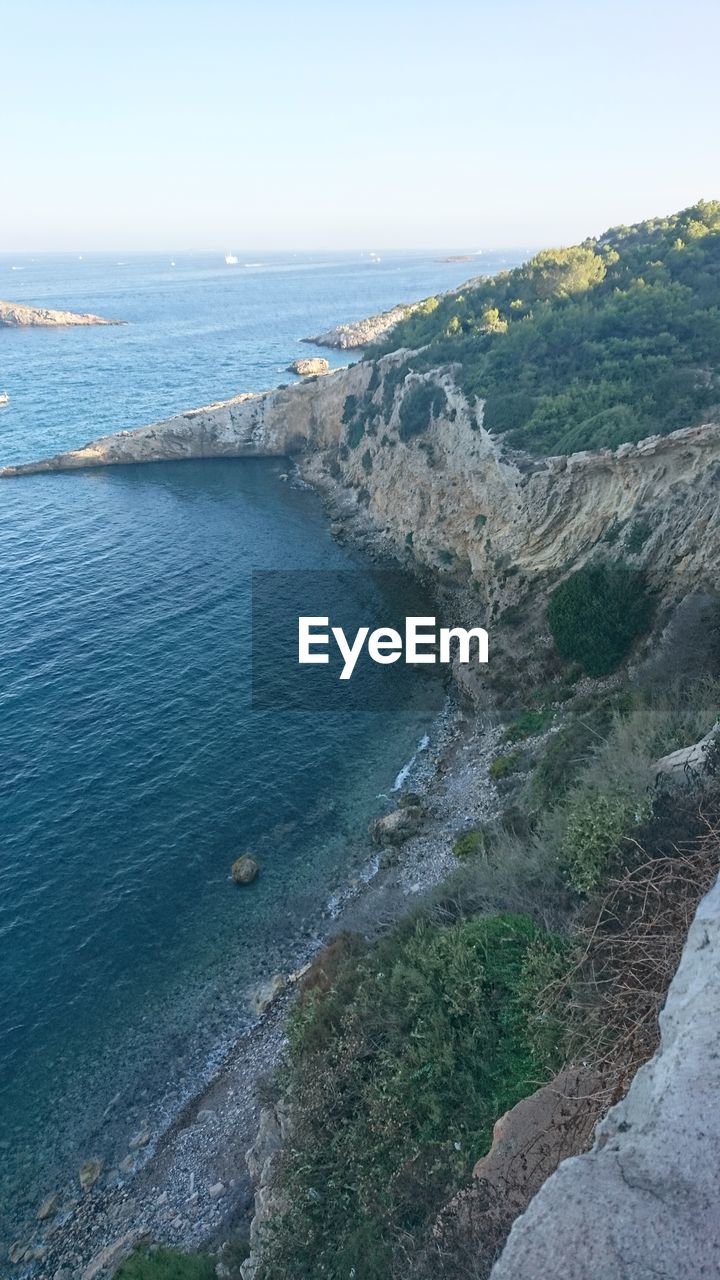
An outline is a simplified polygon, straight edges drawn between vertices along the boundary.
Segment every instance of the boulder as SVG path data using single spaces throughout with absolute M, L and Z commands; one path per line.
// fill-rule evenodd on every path
M 80 1185 L 83 1190 L 88 1190 L 92 1188 L 97 1181 L 103 1169 L 103 1161 L 96 1159 L 89 1159 L 82 1164 L 79 1171 L 79 1179 Z
M 251 1003 L 254 1012 L 259 1015 L 263 1014 L 284 990 L 287 984 L 286 978 L 281 974 L 276 974 L 258 986 L 252 996 Z
M 669 783 L 681 787 L 692 787 L 716 773 L 720 751 L 720 726 L 715 725 L 704 738 L 688 747 L 677 750 L 661 758 L 654 766 L 656 784 Z
M 420 828 L 423 815 L 423 811 L 420 805 L 404 804 L 396 810 L 374 821 L 370 826 L 370 834 L 373 842 L 381 846 L 397 846 L 403 843 L 416 834 Z
M 330 367 L 327 359 L 318 357 L 312 358 L 297 358 L 289 367 L 289 371 L 304 377 L 323 375 L 328 373 Z
M 259 865 L 255 859 L 249 854 L 243 854 L 232 864 L 231 871 L 231 877 L 234 883 L 241 885 L 247 885 L 253 882 L 257 877 L 259 870 Z

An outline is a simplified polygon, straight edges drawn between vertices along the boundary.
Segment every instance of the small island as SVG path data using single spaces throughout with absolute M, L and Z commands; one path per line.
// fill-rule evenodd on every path
M 16 328 L 33 327 L 105 326 L 126 324 L 123 320 L 108 319 L 89 313 L 80 314 L 68 311 L 36 307 L 0 300 L 0 327 Z

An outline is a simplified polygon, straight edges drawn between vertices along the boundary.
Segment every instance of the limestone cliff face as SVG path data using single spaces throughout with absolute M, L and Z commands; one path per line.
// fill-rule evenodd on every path
M 700 904 L 661 1018 L 662 1045 L 653 1059 L 638 1072 L 624 1101 L 612 1109 L 598 1129 L 592 1152 L 563 1162 L 514 1225 L 504 1252 L 492 1272 L 492 1280 L 626 1280 L 678 1280 L 682 1277 L 714 1277 L 720 1275 L 720 1218 L 716 1210 L 720 1193 L 720 1166 L 716 1157 L 720 1140 L 720 1110 L 716 1104 L 720 1089 L 720 884 L 716 884 Z
M 696 585 L 720 559 L 720 424 L 710 424 L 605 450 L 537 461 L 510 452 L 482 426 L 482 405 L 470 406 L 455 382 L 451 367 L 420 374 L 412 372 L 412 353 L 400 351 L 374 363 L 361 363 L 314 381 L 210 405 L 149 426 L 104 437 L 77 450 L 42 461 L 3 469 L 3 477 L 121 463 L 209 457 L 290 456 L 297 460 L 307 478 L 333 495 L 365 530 L 382 536 L 388 551 L 411 551 L 421 565 L 473 575 L 507 600 L 528 575 L 554 573 L 583 560 L 601 540 L 649 569 L 671 591 L 675 577 L 683 589 Z M 436 418 L 429 410 L 416 435 L 402 440 L 402 405 L 421 382 L 443 389 L 444 403 Z M 353 428 L 353 406 L 363 409 L 362 425 Z

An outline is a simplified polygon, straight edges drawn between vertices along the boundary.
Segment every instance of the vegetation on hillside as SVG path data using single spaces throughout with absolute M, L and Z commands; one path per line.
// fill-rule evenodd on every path
M 260 1275 L 265 1280 L 399 1277 L 484 1275 L 476 1254 L 471 1271 L 456 1257 L 439 1258 L 429 1230 L 443 1204 L 465 1183 L 475 1161 L 489 1149 L 494 1120 L 569 1060 L 602 1068 L 603 1082 L 592 1105 L 606 1106 L 631 1062 L 634 1068 L 656 1047 L 656 1015 L 683 943 L 688 914 L 718 869 L 718 842 L 706 841 L 697 853 L 677 852 L 684 839 L 704 840 L 696 796 L 678 802 L 651 788 L 652 766 L 660 755 L 701 738 L 718 713 L 718 685 L 697 684 L 672 694 L 585 694 L 557 732 L 548 733 L 550 716 L 537 714 L 516 720 L 521 741 L 525 730 L 547 734 L 536 750 L 536 772 L 523 781 L 514 813 L 495 825 L 457 834 L 458 871 L 405 919 L 371 945 L 356 936 L 340 937 L 314 964 L 293 1017 L 282 1083 L 293 1101 L 294 1131 L 282 1178 L 289 1208 L 267 1233 Z
M 371 357 L 404 347 L 428 349 L 401 366 L 403 374 L 458 361 L 459 380 L 468 397 L 485 399 L 485 426 L 512 445 L 543 455 L 616 445 L 702 422 L 720 406 L 720 202 L 703 202 L 670 217 L 612 229 L 599 238 L 571 248 L 544 251 L 522 266 L 473 283 L 459 292 L 425 302 L 367 354 Z

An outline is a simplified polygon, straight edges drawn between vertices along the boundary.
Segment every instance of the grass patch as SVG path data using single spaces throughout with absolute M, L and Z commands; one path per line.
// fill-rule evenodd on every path
M 543 733 L 552 723 L 555 717 L 555 712 L 550 706 L 534 710 L 528 710 L 517 717 L 509 727 L 506 733 L 506 738 L 509 742 L 514 743 Z
M 515 771 L 521 758 L 521 751 L 515 751 L 508 754 L 502 755 L 495 758 L 490 765 L 489 770 L 489 777 L 493 782 L 497 782 L 506 778 Z
M 461 861 L 479 856 L 486 851 L 486 839 L 482 829 L 476 828 L 462 833 L 457 836 L 453 845 L 453 855 Z
M 115 1274 L 116 1280 L 215 1280 L 216 1273 L 214 1264 L 208 1253 L 185 1253 L 178 1250 L 164 1247 L 138 1249 L 119 1269 Z

